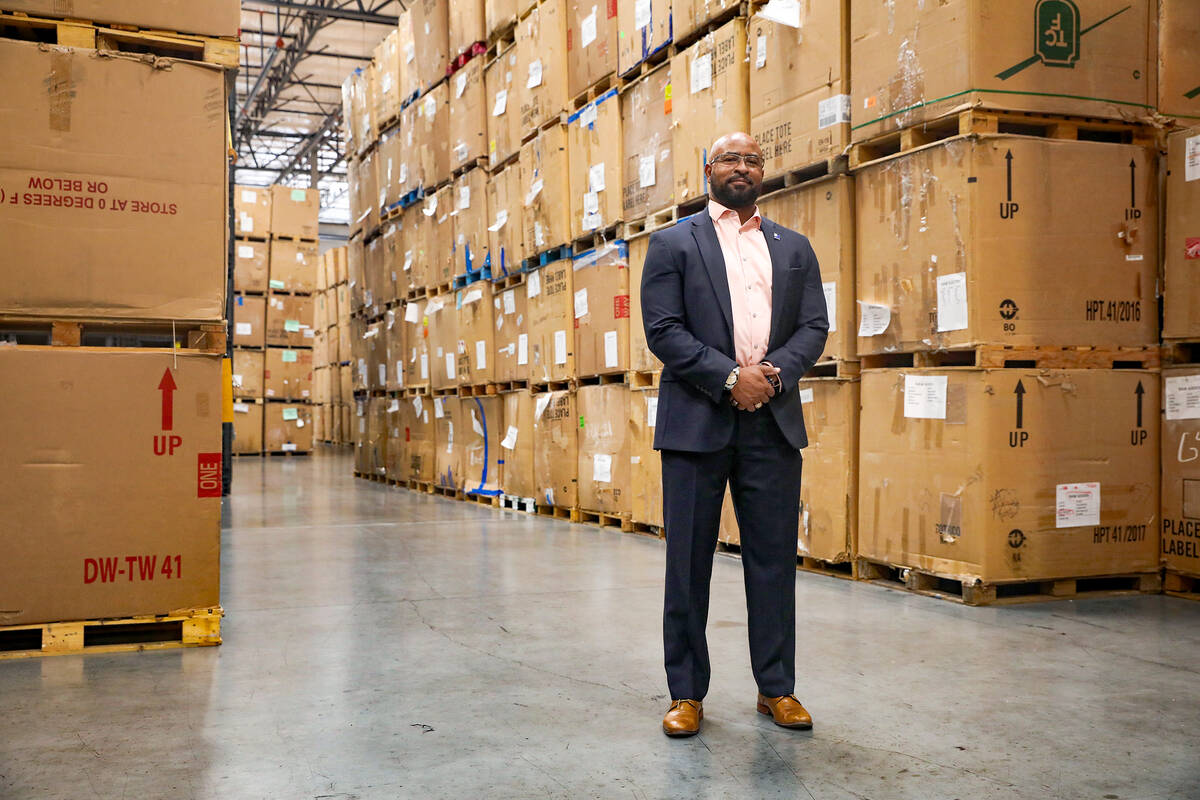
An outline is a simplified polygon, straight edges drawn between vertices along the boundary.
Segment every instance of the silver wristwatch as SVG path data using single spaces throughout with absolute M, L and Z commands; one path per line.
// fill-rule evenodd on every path
M 735 366 L 729 375 L 724 385 L 724 391 L 731 391 L 738 381 L 740 373 L 740 366 Z

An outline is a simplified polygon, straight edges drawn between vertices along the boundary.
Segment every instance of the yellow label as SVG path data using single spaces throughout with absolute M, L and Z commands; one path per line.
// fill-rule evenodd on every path
M 672 84 L 668 83 L 665 87 L 664 92 L 664 114 L 670 114 L 672 110 Z

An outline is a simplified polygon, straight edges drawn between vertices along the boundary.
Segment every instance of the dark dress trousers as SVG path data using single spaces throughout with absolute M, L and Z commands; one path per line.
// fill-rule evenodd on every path
M 795 571 L 802 448 L 808 444 L 797 383 L 821 355 L 827 337 L 828 319 L 817 259 L 806 237 L 763 217 L 761 227 L 772 261 L 771 326 L 765 359 L 779 368 L 784 391 L 755 412 L 737 411 L 724 384 L 736 365 L 730 293 L 724 258 L 708 209 L 651 235 L 642 278 L 643 323 L 650 349 L 663 363 L 654 445 L 661 452 L 667 555 L 664 612 L 664 644 L 667 678 L 672 699 L 704 699 L 711 675 L 706 638 L 710 580 L 725 486 L 729 484 L 740 529 L 752 667 L 760 692 L 771 697 L 793 693 L 795 678 Z

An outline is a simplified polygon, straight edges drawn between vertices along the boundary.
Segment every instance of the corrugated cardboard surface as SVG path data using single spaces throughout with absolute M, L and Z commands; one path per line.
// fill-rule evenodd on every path
M 272 188 L 268 187 L 256 187 L 236 185 L 234 195 L 234 224 L 235 234 L 240 237 L 266 238 L 270 236 Z
M 367 404 L 367 432 L 366 443 L 368 471 L 375 475 L 386 476 L 387 458 L 387 446 L 388 432 L 386 414 L 386 409 L 390 399 L 385 397 L 371 396 Z
M 737 0 L 672 0 L 672 11 L 674 34 L 677 40 L 687 36 L 728 9 L 737 5 Z
M 1200 366 L 1164 367 L 1162 417 L 1161 560 L 1166 569 L 1200 577 L 1200 387 Z
M 1155 153 L 1138 146 L 1011 136 L 986 136 L 976 140 L 962 138 L 865 167 L 858 175 L 857 216 L 858 300 L 889 307 L 892 318 L 883 333 L 858 339 L 858 353 L 923 350 L 978 344 L 1113 346 L 1144 346 L 1158 342 L 1155 287 L 1158 246 L 1157 175 Z M 939 309 L 939 281 L 948 282 L 946 301 Z M 1012 201 L 1008 200 L 1008 168 L 1012 170 Z
M 421 90 L 426 91 L 444 76 L 451 59 L 449 48 L 448 15 L 448 5 L 446 0 L 415 0 L 408 8 L 411 15 L 413 35 L 416 46 L 416 69 L 419 77 Z
M 556 125 L 542 131 L 522 146 L 520 158 L 521 184 L 524 194 L 524 241 L 527 255 L 531 256 L 565 243 L 571 239 L 571 210 L 568 159 L 568 139 L 566 126 Z
M 606 76 L 614 73 L 618 65 L 618 49 L 617 0 L 603 0 L 599 3 L 594 3 L 589 0 L 570 0 L 568 16 L 567 40 L 568 62 L 568 92 L 571 97 L 576 97 Z
M 306 401 L 312 398 L 313 368 L 313 354 L 311 349 L 293 348 L 267 348 L 263 376 L 265 397 L 274 400 L 285 400 Z
M 513 163 L 497 174 L 491 176 L 486 185 L 488 216 L 487 220 L 489 259 L 493 278 L 516 272 L 521 268 L 525 254 L 523 224 L 524 198 L 521 189 L 520 165 Z
M 798 382 L 810 445 L 803 451 L 803 466 L 798 554 L 832 562 L 843 562 L 852 559 L 857 543 L 858 497 L 858 447 L 860 386 L 858 380 L 824 379 L 805 379 Z
M 347 165 L 349 192 L 351 234 L 371 234 L 379 225 L 379 195 L 377 162 L 379 157 L 379 152 L 373 149 Z
M 328 366 L 318 366 L 313 369 L 312 391 L 310 399 L 314 406 L 324 404 L 330 402 L 330 371 Z
M 363 281 L 364 285 L 363 291 L 364 305 L 368 315 L 373 317 L 382 314 L 386 306 L 386 301 L 381 290 L 384 282 L 385 258 L 386 251 L 382 237 L 377 236 L 365 244 Z
M 240 21 L 240 4 L 234 0 L 213 0 L 199 4 L 193 0 L 158 0 L 150 4 L 142 0 L 1 0 L 0 10 L 21 11 L 33 16 L 80 19 L 102 24 L 132 25 L 147 29 L 221 37 L 235 37 L 239 35 Z
M 1087 116 L 1147 116 L 1157 100 L 1153 54 L 1156 44 L 1156 12 L 1154 0 L 1077 0 L 1039 5 L 1039 0 L 955 0 L 925 4 L 897 3 L 884 10 L 876 4 L 854 3 L 851 14 L 852 108 L 855 139 L 933 119 L 956 108 L 982 103 L 988 107 Z M 1078 9 L 1078 23 L 1071 22 L 1070 5 Z M 1039 6 L 1049 13 L 1042 20 L 1037 16 Z
M 315 442 L 328 440 L 328 426 L 327 407 L 323 405 L 312 405 L 314 440 Z
M 402 216 L 398 219 L 384 224 L 381 229 L 381 236 L 383 243 L 382 285 L 381 290 L 383 302 L 392 305 L 406 296 L 408 290 L 407 277 L 403 267 L 405 253 L 410 247 L 409 229 L 405 225 L 406 219 L 410 221 L 414 218 Z
M 405 374 L 404 365 L 406 349 L 405 335 L 407 327 L 403 321 L 403 311 L 391 309 L 385 314 L 384 322 L 386 378 L 385 388 L 389 391 L 397 391 L 405 387 Z
M 318 244 L 314 242 L 304 242 L 286 239 L 274 239 L 271 244 L 269 288 L 295 292 L 313 292 L 316 288 L 316 272 L 319 256 Z
M 552 262 L 528 275 L 525 288 L 528 300 L 529 318 L 529 359 L 530 381 L 561 381 L 575 377 L 574 288 L 574 271 L 570 259 Z
M 404 401 L 395 397 L 389 397 L 387 401 L 385 412 L 385 422 L 387 431 L 386 452 L 386 464 L 385 473 L 388 478 L 394 480 L 408 480 L 408 451 L 403 422 L 404 414 L 401 407 Z
M 1130 370 L 981 370 L 961 369 L 869 370 L 863 372 L 860 444 L 859 553 L 866 558 L 964 580 L 979 578 L 986 582 L 1025 581 L 1151 571 L 1158 568 L 1159 426 L 1154 410 L 1160 401 L 1158 372 Z M 1059 499 L 1065 487 L 1092 482 L 1100 483 L 1099 523 L 1058 527 Z M 922 419 L 905 416 L 906 375 L 921 379 L 946 376 L 945 403 L 927 403 L 945 419 Z M 937 391 L 912 385 L 913 401 Z
M 486 66 L 484 108 L 488 141 L 487 145 L 489 165 L 493 167 L 507 160 L 520 149 L 522 130 L 517 68 L 518 58 L 518 47 L 514 44 Z
M 420 152 L 421 185 L 427 188 L 436 186 L 450 178 L 450 136 L 448 98 L 448 84 L 443 83 L 420 98 L 416 103 L 415 139 Z
M 465 438 L 460 398 L 448 397 L 432 397 L 434 419 L 435 483 L 441 487 L 463 489 L 464 446 Z
M 503 450 L 502 489 L 506 494 L 524 498 L 534 497 L 538 492 L 534 476 L 534 396 L 528 391 L 523 390 L 501 394 L 504 405 L 504 429 L 500 437 L 500 445 Z
M 857 327 L 855 241 L 855 187 L 853 177 L 840 176 L 781 190 L 759 200 L 760 212 L 777 223 L 807 235 L 817 257 L 827 299 L 833 297 L 836 308 L 829 308 L 830 331 L 821 359 L 857 360 Z
M 486 41 L 488 32 L 485 25 L 485 13 L 483 0 L 449 0 L 448 18 L 449 40 L 449 51 L 452 56 L 465 53 L 472 44 Z
M 1174 132 L 1168 139 L 1165 214 L 1165 238 L 1163 300 L 1163 338 L 1200 338 L 1200 127 Z M 1189 143 L 1195 154 L 1190 180 L 1186 158 Z
M 640 218 L 671 205 L 674 199 L 671 112 L 672 76 L 669 62 L 665 63 L 625 90 L 621 97 L 621 117 L 623 144 L 623 171 L 622 206 L 623 218 L 628 221 Z
M 618 92 L 613 88 L 570 116 L 568 128 L 570 183 L 571 233 L 573 237 L 608 226 L 622 219 L 622 155 L 621 112 Z
M 505 25 L 516 21 L 518 6 L 518 0 L 485 0 L 484 9 L 485 27 L 489 38 L 494 33 L 503 28 Z M 519 5 L 525 5 L 524 0 Z
M 656 425 L 658 390 L 632 390 L 629 395 L 630 505 L 632 521 L 661 527 L 664 523 L 663 518 L 661 457 L 653 448 L 653 437 Z
M 157 350 L 0 347 L 0 384 L 22 390 L 6 392 L 0 415 L 5 437 L 0 459 L 5 477 L 0 490 L 6 521 L 1 537 L 5 554 L 0 571 L 0 622 L 5 625 L 157 614 L 218 605 L 221 483 L 221 357 Z M 159 389 L 168 374 L 175 389 Z
M 299 347 L 310 347 L 313 341 L 314 331 L 312 325 L 313 320 L 312 299 L 308 296 L 301 296 L 268 294 L 266 313 L 266 344 L 273 345 Z
M 234 298 L 234 345 L 241 347 L 263 347 L 265 343 L 266 299 L 260 296 L 249 296 L 239 295 Z
M 1200 6 L 1191 0 L 1159 0 L 1158 92 L 1158 110 L 1160 114 L 1192 120 L 1200 120 L 1200 94 L 1194 92 L 1200 85 L 1200 49 L 1196 44 L 1200 37 Z
M 558 114 L 568 105 L 567 0 L 544 0 L 527 16 L 518 23 L 516 39 L 518 55 L 517 68 L 514 75 L 520 112 L 520 130 L 522 134 L 536 129 Z
M 453 183 L 452 195 L 454 222 L 454 269 L 456 275 L 481 270 L 488 261 L 489 224 L 486 186 L 490 179 L 483 168 L 475 168 L 462 174 Z
M 583 377 L 629 370 L 630 292 L 627 248 L 622 240 L 574 257 L 573 262 L 573 312 L 575 324 L 575 359 L 577 375 Z
M 313 189 L 303 189 L 277 185 L 271 187 L 272 196 L 271 209 L 271 232 L 275 237 L 288 236 L 298 238 L 317 239 L 319 234 L 318 219 L 320 204 L 319 192 Z
M 558 507 L 573 508 L 578 507 L 578 454 L 579 426 L 575 393 L 569 390 L 534 394 L 534 476 L 537 492 L 535 496 L 538 502 Z
M 365 373 L 359 377 L 367 390 L 374 391 L 382 391 L 386 389 L 387 351 L 387 345 L 384 329 L 383 322 L 375 322 L 367 325 L 364 331 L 363 338 L 364 357 L 359 367 Z
M 618 514 L 630 514 L 632 506 L 629 424 L 630 410 L 629 387 L 623 383 L 598 386 L 581 386 L 578 391 L 579 430 L 578 453 L 578 486 L 580 507 L 587 510 Z
M 398 203 L 403 195 L 409 191 L 404 185 L 410 179 L 408 161 L 409 154 L 413 153 L 411 148 L 405 146 L 403 136 L 403 125 L 381 135 L 377 147 L 378 156 L 376 161 L 377 175 L 377 189 L 381 198 L 381 205 L 386 208 Z
M 226 218 L 225 97 L 222 71 L 205 64 L 172 60 L 170 69 L 158 69 L 136 56 L 0 40 L 0 73 L 7 77 L 0 117 L 0 291 L 0 313 L 97 316 L 139 319 L 220 320 L 224 314 Z
M 378 67 L 375 98 L 376 108 L 376 115 L 382 125 L 384 121 L 392 118 L 399 113 L 401 104 L 400 83 L 401 62 L 399 55 L 399 29 L 394 29 L 374 49 L 374 60 Z
M 519 285 L 495 295 L 493 306 L 493 313 L 496 320 L 495 345 L 495 380 L 503 382 L 529 379 L 529 331 L 527 286 Z
M 452 186 L 446 185 L 434 195 L 427 198 L 423 211 L 434 211 L 430 216 L 432 227 L 430 241 L 432 245 L 432 257 L 428 262 L 430 282 L 436 285 L 447 283 L 456 276 L 454 254 L 454 219 L 452 215 L 454 202 Z
M 234 291 L 266 292 L 268 286 L 270 242 L 264 241 L 238 240 L 235 244 Z
M 457 327 L 460 346 L 458 358 L 458 373 L 463 384 L 474 385 L 496 381 L 495 344 L 496 331 L 494 322 L 495 314 L 491 281 L 478 281 L 458 291 Z
M 354 317 L 351 322 L 351 360 L 353 387 L 355 391 L 366 391 L 370 388 L 369 383 L 368 354 L 368 325 L 362 317 Z
M 410 250 L 404 253 L 402 268 L 406 265 L 409 278 L 408 284 L 412 288 L 428 287 L 435 284 L 432 267 L 434 256 L 434 231 L 435 219 L 431 212 L 428 216 L 425 211 L 430 208 L 430 199 L 427 195 L 424 201 L 409 208 L 405 213 L 413 228 L 410 240 Z M 409 251 L 413 256 L 410 261 Z
M 672 38 L 672 0 L 617 0 L 618 40 L 618 72 L 623 75 L 629 72 L 643 60 L 669 43 Z M 638 13 L 644 9 L 649 11 L 648 17 L 644 18 Z
M 400 72 L 400 93 L 402 98 L 409 98 L 421 91 L 420 76 L 417 66 L 416 55 L 415 33 L 413 26 L 413 14 L 410 9 L 406 9 L 399 15 L 398 32 L 398 48 Z
M 449 108 L 450 161 L 452 169 L 456 169 L 476 159 L 486 157 L 488 150 L 484 68 L 484 58 L 475 57 L 450 77 Z
M 425 482 L 433 482 L 435 474 L 436 458 L 434 451 L 435 442 L 432 401 L 429 397 L 416 396 L 401 403 L 402 417 L 405 428 L 406 449 L 408 468 L 407 479 Z
M 470 397 L 461 399 L 461 410 L 464 457 L 464 488 L 468 491 L 499 492 L 502 480 L 502 466 L 505 460 L 505 450 L 499 445 L 505 435 L 504 402 L 497 394 L 485 397 Z
M 405 381 L 407 386 L 429 386 L 431 370 L 436 365 L 431 362 L 429 349 L 430 335 L 425 301 L 417 300 L 406 305 L 405 310 L 406 314 L 404 324 L 406 329 L 403 338 L 405 346 L 404 356 L 406 360 L 405 371 Z
M 676 202 L 682 202 L 704 194 L 707 188 L 703 169 L 712 143 L 719 135 L 749 129 L 748 62 L 746 55 L 746 20 L 738 18 L 708 34 L 671 60 L 672 88 L 673 164 Z
M 425 316 L 428 320 L 429 340 L 429 365 L 431 388 L 436 389 L 451 388 L 458 385 L 458 372 L 457 361 L 458 357 L 457 310 L 457 301 L 454 293 L 444 295 L 436 295 L 428 300 L 425 310 Z
M 242 398 L 260 398 L 264 396 L 264 352 L 260 350 L 252 350 L 238 349 L 233 352 L 233 362 L 232 367 L 234 396 Z
M 351 238 L 347 247 L 348 255 L 348 287 L 350 303 L 348 314 L 352 314 L 362 308 L 364 304 L 366 249 L 361 235 L 356 235 Z
M 311 413 L 311 407 L 305 403 L 269 402 L 265 404 L 264 425 L 264 445 L 266 450 L 272 452 L 288 451 L 303 452 L 311 451 L 313 442 L 313 431 Z
M 640 289 L 650 234 L 645 234 L 630 238 L 627 243 L 629 256 L 629 282 L 631 293 L 629 330 L 630 334 L 630 358 L 629 369 L 641 372 L 654 372 L 662 369 L 662 364 L 649 349 L 646 339 L 642 315 L 641 293 Z
M 234 439 L 231 452 L 238 453 L 259 453 L 263 452 L 264 416 L 264 407 L 262 403 L 235 401 L 234 406 Z

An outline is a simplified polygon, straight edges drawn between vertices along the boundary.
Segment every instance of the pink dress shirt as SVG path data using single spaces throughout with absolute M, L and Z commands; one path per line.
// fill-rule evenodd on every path
M 753 217 L 741 224 L 738 213 L 710 199 L 708 206 L 724 258 L 731 299 L 736 363 L 744 367 L 759 363 L 766 356 L 771 322 L 772 263 L 766 240 L 761 230 L 761 215 L 756 205 Z

